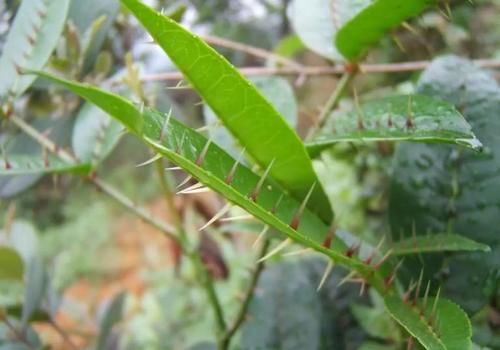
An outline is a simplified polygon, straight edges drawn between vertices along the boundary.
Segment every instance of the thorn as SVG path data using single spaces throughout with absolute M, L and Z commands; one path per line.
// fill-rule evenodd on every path
M 361 246 L 361 240 L 359 240 L 356 244 L 351 246 L 346 252 L 345 255 L 350 258 L 358 252 Z
M 176 186 L 176 188 L 180 188 L 182 187 L 190 181 L 193 177 L 190 175 L 188 175 L 181 183 Z
M 207 223 L 200 228 L 199 229 L 200 232 L 212 224 L 223 216 L 231 209 L 232 205 L 233 204 L 227 203 L 224 207 L 219 210 Z
M 402 260 L 400 260 L 394 269 L 389 275 L 385 277 L 384 282 L 386 288 L 388 288 L 394 281 L 396 277 L 397 272 L 401 266 L 404 260 L 403 258 Z
M 275 161 L 275 159 L 273 159 L 268 165 L 266 169 L 253 190 L 249 197 L 253 202 L 257 201 L 258 194 L 259 194 L 266 179 Z
M 198 183 L 182 190 L 178 191 L 177 194 L 186 194 L 203 193 L 208 192 L 211 190 L 207 187 L 205 187 L 202 183 Z
M 252 215 L 240 215 L 242 216 L 237 216 L 225 218 L 223 218 L 219 221 L 224 222 L 232 222 L 236 221 L 253 220 L 254 218 L 254 216 Z
M 333 269 L 335 264 L 334 264 L 333 260 L 330 260 L 323 274 L 319 284 L 316 291 L 318 292 L 321 290 L 327 279 L 330 275 Z
M 164 169 L 167 171 L 181 170 L 183 168 L 176 166 L 174 167 L 168 167 Z
M 163 143 L 165 135 L 166 135 L 166 131 L 170 122 L 170 121 L 172 114 L 172 107 L 171 107 L 162 126 L 162 128 L 160 134 L 159 142 L 162 143 Z
M 158 154 L 155 155 L 155 156 L 148 160 L 147 160 L 144 162 L 137 165 L 136 164 L 136 168 L 142 167 L 153 163 L 162 158 L 162 155 Z
M 406 128 L 408 129 L 412 129 L 414 126 L 413 122 L 412 103 L 412 95 L 408 95 L 408 115 L 406 121 Z
M 364 128 L 364 115 L 362 110 L 359 104 L 359 100 L 357 92 L 357 91 L 354 87 L 353 93 L 354 91 L 354 97 L 355 107 L 357 112 L 358 120 L 358 128 L 359 130 L 363 130 Z
M 36 42 L 36 36 L 32 33 L 30 33 L 26 35 L 26 37 L 30 46 L 34 46 L 34 45 Z
M 299 226 L 301 217 L 310 198 L 315 187 L 316 183 L 314 183 L 311 187 L 309 191 L 292 219 L 290 226 L 293 230 L 297 230 L 298 226 Z
M 284 249 L 293 242 L 292 241 L 290 238 L 287 238 L 286 240 L 281 243 L 274 249 L 270 252 L 260 259 L 258 261 L 259 263 L 269 259 L 270 258 L 277 254 Z
M 209 148 L 211 144 L 211 140 L 209 139 L 202 150 L 195 163 L 198 167 L 200 167 L 202 166 Z
M 258 244 L 266 235 L 270 227 L 267 225 L 265 225 L 262 231 L 261 231 L 252 245 L 253 248 L 255 248 Z
M 201 127 L 196 129 L 196 131 L 200 133 L 206 131 L 207 131 L 212 128 L 216 128 L 222 125 L 222 123 L 220 120 L 216 120 L 215 122 L 207 124 Z
M 351 280 L 357 273 L 356 271 L 352 271 L 347 275 L 338 283 L 338 288 L 347 282 L 351 281 Z
M 417 283 L 412 280 L 408 289 L 404 294 L 403 297 L 403 302 L 406 303 L 410 300 L 411 294 L 412 292 L 415 288 L 417 284 Z
M 374 258 L 376 254 L 381 248 L 385 241 L 386 237 L 384 234 L 381 239 L 377 245 L 371 252 L 369 256 L 365 259 L 364 263 L 368 265 L 370 265 Z
M 224 180 L 225 183 L 229 185 L 231 184 L 234 179 L 234 176 L 243 156 L 245 152 L 245 148 L 243 148 L 239 155 L 228 174 L 226 176 Z
M 331 245 L 335 237 L 336 233 L 336 226 L 333 222 L 330 227 L 322 244 L 322 246 L 328 249 L 332 248 L 331 247 Z
M 430 289 L 430 279 L 427 284 L 426 289 L 424 294 L 423 305 L 423 310 L 426 310 L 427 308 L 428 297 Z
M 179 143 L 176 148 L 176 152 L 177 154 L 181 154 L 181 151 L 184 145 L 184 144 L 186 137 L 186 129 L 185 129 L 182 134 L 181 139 Z
M 393 250 L 394 249 L 390 249 L 390 250 L 386 252 L 386 253 L 374 267 L 376 270 L 380 268 L 390 256 L 392 254 Z
M 360 284 L 360 291 L 359 295 L 360 297 L 364 295 L 366 287 L 366 282 L 363 278 L 360 282 L 361 286 Z
M 284 194 L 282 193 L 275 204 L 271 210 L 271 213 L 274 215 L 276 212 L 278 208 L 278 207 L 282 200 L 284 196 Z
M 421 288 L 422 280 L 423 282 L 423 277 L 424 269 L 422 268 L 420 273 L 418 282 L 417 287 L 415 293 L 415 297 L 413 302 L 413 306 L 415 306 L 419 297 Z
M 313 252 L 313 249 L 311 248 L 304 248 L 292 252 L 284 253 L 283 256 L 285 257 L 289 257 L 293 256 L 302 255 Z
M 439 300 L 441 288 L 439 287 L 437 294 L 434 301 L 430 317 L 427 324 L 432 325 L 433 321 L 434 317 L 435 319 L 437 308 L 437 304 Z

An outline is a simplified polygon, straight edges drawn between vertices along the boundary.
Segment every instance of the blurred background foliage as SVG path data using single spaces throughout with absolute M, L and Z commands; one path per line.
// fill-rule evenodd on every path
M 120 349 L 211 349 L 213 317 L 202 290 L 197 288 L 193 268 L 187 259 L 179 259 L 175 246 L 153 229 L 128 214 L 79 177 L 30 175 L 20 177 L 0 176 L 0 227 L 4 227 L 0 239 L 19 249 L 25 262 L 42 261 L 46 272 L 37 272 L 40 305 L 51 317 L 37 315 L 42 320 L 53 319 L 66 331 L 78 348 Z M 373 297 L 356 298 L 351 286 L 336 287 L 343 271 L 336 270 L 321 293 L 314 292 L 326 262 L 309 258 L 294 257 L 270 262 L 258 285 L 248 321 L 239 333 L 235 349 L 358 349 L 364 342 L 363 349 L 393 348 L 390 341 L 397 342 L 398 331 L 380 334 L 394 326 L 392 321 L 381 319 L 380 304 Z M 113 76 L 121 77 L 123 91 L 139 98 L 145 98 L 163 110 L 173 107 L 176 116 L 197 127 L 202 126 L 209 113 L 198 103 L 198 97 L 190 90 L 166 90 L 171 82 L 147 82 L 141 87 L 137 77 L 175 70 L 162 51 L 150 42 L 144 32 L 116 0 L 72 0 L 67 25 L 49 65 L 65 76 L 98 84 Z M 430 59 L 438 54 L 453 53 L 468 57 L 500 58 L 500 0 L 455 0 L 451 2 L 452 15 L 448 20 L 438 11 L 429 11 L 411 23 L 412 31 L 401 27 L 368 56 L 367 63 L 395 62 Z M 374 243 L 389 229 L 386 220 L 388 183 L 394 146 L 388 143 L 340 145 L 322 155 L 316 166 L 339 219 L 340 226 Z M 294 35 L 286 10 L 289 0 L 188 0 L 180 2 L 149 0 L 150 4 L 168 12 L 180 5 L 187 6 L 181 22 L 197 33 L 229 39 L 286 55 L 306 65 L 328 65 L 326 60 L 306 49 Z M 116 135 L 108 156 L 100 161 L 99 174 L 138 203 L 142 203 L 160 217 L 170 219 L 153 167 L 135 167 L 151 156 L 146 148 L 132 137 Z M 227 314 L 236 313 L 253 260 L 254 222 L 214 227 L 212 236 L 228 271 L 215 284 Z M 16 101 L 22 108 L 24 118 L 64 146 L 75 142 L 70 132 L 82 112 L 77 98 L 37 82 L 31 92 Z M 287 86 L 293 87 L 298 107 L 294 122 L 300 135 L 304 135 L 336 84 L 336 77 L 314 76 L 297 85 L 295 77 L 286 77 Z M 356 84 L 359 94 L 382 95 L 388 92 L 412 92 L 419 74 L 413 73 L 357 75 Z M 192 228 L 198 227 L 224 205 L 213 193 L 176 198 L 176 205 Z M 486 308 L 474 316 L 476 343 L 500 350 L 500 312 Z M 7 149 L 39 154 L 41 148 L 4 122 L 0 130 L 0 143 Z M 28 335 L 34 344 L 49 343 L 56 349 L 66 349 L 68 344 L 45 322 L 35 322 Z M 1 283 L 0 304 L 3 308 L 16 307 L 22 302 L 28 286 Z M 0 52 L 19 3 L 15 0 L 0 0 Z M 237 66 L 272 65 L 256 57 L 225 47 L 219 51 Z M 387 325 L 381 330 L 362 320 L 368 317 Z M 298 326 L 301 331 L 286 339 L 279 336 Z M 353 104 L 348 96 L 340 106 Z M 0 339 L 7 330 L 0 325 Z M 138 72 L 134 73 L 131 61 L 137 64 Z M 283 89 L 278 85 L 273 91 L 281 94 Z M 34 311 L 25 317 L 36 318 Z M 354 302 L 360 307 L 353 312 Z

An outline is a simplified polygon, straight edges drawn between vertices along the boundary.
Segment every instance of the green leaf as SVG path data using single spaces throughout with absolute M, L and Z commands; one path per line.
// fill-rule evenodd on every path
M 137 0 L 121 0 L 143 25 L 184 74 L 194 87 L 225 125 L 258 164 L 264 169 L 273 162 L 269 175 L 297 198 L 303 199 L 313 183 L 317 183 L 308 205 L 326 222 L 331 222 L 333 216 L 331 207 L 313 169 L 311 161 L 303 144 L 297 135 L 284 119 L 262 94 L 229 63 L 219 54 L 200 39 L 169 18 L 164 16 Z
M 0 280 L 17 280 L 22 281 L 23 277 L 24 268 L 23 261 L 19 254 L 13 249 L 5 246 L 0 246 Z
M 102 108 L 108 108 L 111 103 L 114 107 L 110 115 L 125 124 L 133 123 L 131 116 L 126 114 L 130 111 L 133 117 L 141 121 L 141 132 L 136 132 L 137 136 L 161 155 L 169 159 L 182 168 L 203 184 L 224 196 L 229 201 L 236 204 L 263 222 L 283 233 L 291 239 L 326 255 L 337 262 L 357 271 L 363 276 L 378 290 L 385 289 L 381 272 L 366 264 L 357 257 L 345 255 L 348 246 L 337 236 L 329 249 L 322 244 L 330 228 L 322 222 L 319 217 L 305 207 L 301 215 L 297 216 L 302 203 L 289 196 L 272 182 L 262 178 L 238 162 L 215 144 L 199 133 L 185 126 L 178 121 L 150 108 L 141 107 L 141 111 L 124 98 L 88 85 L 66 80 L 40 72 L 39 75 L 64 86 Z M 231 173 L 231 180 L 227 179 Z
M 436 2 L 436 0 L 376 0 L 357 14 L 338 31 L 335 42 L 338 49 L 344 57 L 351 61 L 359 59 L 366 51 L 369 47 L 377 43 L 387 32 L 396 27 L 406 20 L 419 14 L 428 7 Z
M 293 128 L 297 127 L 298 115 L 298 109 L 293 89 L 290 84 L 286 79 L 279 77 L 254 77 L 250 79 L 266 98 L 272 103 L 285 119 L 288 124 Z M 238 157 L 240 152 L 236 146 L 234 138 L 229 133 L 226 129 L 219 126 L 215 127 L 210 126 L 217 123 L 217 116 L 208 106 L 204 106 L 204 115 L 206 124 L 209 125 L 208 132 L 212 139 L 220 146 L 234 157 Z
M 72 143 L 75 154 L 80 161 L 85 162 L 92 162 L 94 166 L 106 158 L 114 148 L 118 142 L 121 135 L 122 125 L 115 120 L 111 118 L 99 108 L 92 104 L 88 103 L 83 106 L 78 113 L 75 123 L 72 136 Z
M 100 325 L 100 333 L 97 341 L 96 350 L 104 350 L 109 349 L 109 343 L 111 339 L 113 327 L 122 320 L 123 316 L 124 306 L 126 295 L 125 291 L 117 295 L 112 301 L 106 310 L 104 317 Z
M 60 173 L 87 174 L 91 168 L 89 164 L 69 164 L 55 156 L 49 155 L 44 158 L 44 156 L 18 155 L 12 155 L 7 158 L 7 163 L 4 163 L 0 168 L 0 176 L 5 175 L 20 175 L 37 174 Z
M 401 233 L 406 237 L 411 237 L 413 231 L 420 235 L 430 232 L 452 232 L 491 246 L 491 253 L 474 252 L 455 254 L 451 256 L 434 254 L 423 257 L 425 277 L 442 286 L 443 294 L 456 301 L 469 312 L 475 313 L 488 303 L 494 295 L 487 288 L 489 276 L 499 268 L 500 245 L 500 227 L 497 223 L 500 216 L 500 192 L 494 190 L 500 187 L 500 120 L 497 115 L 500 108 L 500 89 L 497 82 L 489 73 L 478 68 L 469 61 L 452 56 L 446 56 L 435 60 L 423 74 L 419 83 L 419 93 L 441 98 L 460 108 L 463 114 L 484 146 L 484 151 L 480 153 L 445 145 L 417 144 L 401 143 L 396 154 L 389 198 L 389 216 L 393 238 L 398 239 Z M 414 273 L 406 279 L 417 278 L 422 266 L 421 259 L 406 259 L 405 266 Z
M 490 247 L 484 244 L 478 243 L 465 237 L 460 235 L 443 233 L 445 234 L 435 234 L 423 236 L 417 236 L 393 243 L 391 247 L 392 251 L 392 255 L 403 255 L 412 254 L 457 251 L 478 251 L 489 252 L 491 251 Z
M 470 322 L 466 314 L 459 306 L 448 300 L 444 299 L 439 299 L 436 304 L 435 312 L 433 314 L 434 298 L 429 298 L 427 304 L 423 306 L 423 301 L 419 300 L 415 306 L 410 302 L 404 302 L 399 297 L 393 296 L 385 297 L 385 304 L 387 309 L 395 320 L 397 321 L 428 350 L 469 350 L 472 345 L 471 339 L 472 335 L 472 331 Z
M 332 60 L 344 60 L 343 56 L 334 45 L 335 39 L 340 28 L 361 10 L 370 4 L 370 0 L 293 0 L 288 11 L 289 17 L 295 31 L 305 45 L 315 52 L 323 56 Z
M 16 65 L 21 68 L 40 69 L 47 63 L 58 42 L 63 29 L 68 11 L 70 0 L 24 0 L 21 4 L 3 48 L 3 54 L 0 59 L 0 99 L 11 93 L 17 96 L 22 94 L 35 80 L 36 76 L 20 76 Z
M 327 124 L 311 142 L 307 144 L 308 151 L 313 155 L 325 148 L 339 142 L 368 141 L 399 141 L 403 140 L 425 142 L 448 143 L 461 145 L 476 150 L 480 150 L 482 146 L 473 133 L 470 126 L 461 114 L 450 104 L 427 96 L 416 95 L 390 97 L 368 101 L 349 111 L 334 113 Z
M 305 46 L 298 36 L 293 34 L 290 34 L 279 41 L 273 51 L 275 53 L 285 57 L 293 57 L 305 50 Z
M 360 326 L 372 337 L 389 340 L 390 339 L 399 341 L 398 326 L 387 313 L 384 308 L 378 308 L 355 304 L 351 306 L 352 312 Z

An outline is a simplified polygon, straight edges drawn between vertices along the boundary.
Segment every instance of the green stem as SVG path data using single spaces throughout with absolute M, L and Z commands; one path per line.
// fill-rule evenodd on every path
M 234 335 L 243 323 L 247 314 L 248 309 L 253 296 L 260 276 L 263 270 L 265 265 L 265 261 L 261 261 L 256 264 L 253 271 L 251 276 L 249 285 L 247 289 L 242 303 L 234 321 L 230 327 L 227 330 L 223 338 L 225 348 L 228 348 L 232 339 Z M 270 246 L 270 240 L 266 239 L 263 243 L 259 252 L 257 256 L 257 261 L 258 261 L 267 254 Z
M 312 137 L 315 132 L 323 127 L 326 122 L 331 111 L 336 107 L 340 100 L 346 88 L 356 75 L 356 71 L 352 72 L 350 71 L 346 71 L 338 82 L 336 87 L 321 111 L 316 124 L 311 129 L 308 134 L 306 138 L 308 140 Z

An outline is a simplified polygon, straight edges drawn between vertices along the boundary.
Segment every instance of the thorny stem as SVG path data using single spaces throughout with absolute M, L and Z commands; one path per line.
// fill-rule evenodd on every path
M 317 130 L 323 127 L 331 111 L 336 107 L 340 100 L 345 90 L 348 85 L 353 79 L 356 74 L 356 72 L 347 71 L 347 72 L 343 74 L 340 80 L 339 80 L 335 89 L 322 109 L 317 121 L 313 127 L 309 131 L 306 139 L 310 139 Z
M 336 66 L 326 66 L 276 67 L 243 67 L 238 69 L 242 74 L 248 76 L 271 75 L 289 75 L 310 76 L 341 75 L 347 72 L 348 68 L 344 66 L 338 65 Z M 432 61 L 414 61 L 412 62 L 407 62 L 387 64 L 361 64 L 359 67 L 359 73 L 385 73 L 408 72 L 423 70 L 429 66 Z M 155 74 L 145 75 L 141 77 L 141 81 L 147 82 L 171 80 L 177 81 L 185 78 L 181 72 L 166 72 Z M 496 59 L 479 59 L 472 62 L 482 68 L 500 68 L 500 60 Z
M 235 319 L 224 335 L 223 340 L 226 349 L 228 348 L 232 339 L 234 335 L 245 320 L 249 306 L 254 294 L 259 278 L 261 274 L 264 269 L 265 261 L 261 261 L 256 264 L 252 272 L 249 285 L 247 289 L 241 305 Z M 266 239 L 263 243 L 257 256 L 257 262 L 266 255 L 270 246 L 270 240 Z

